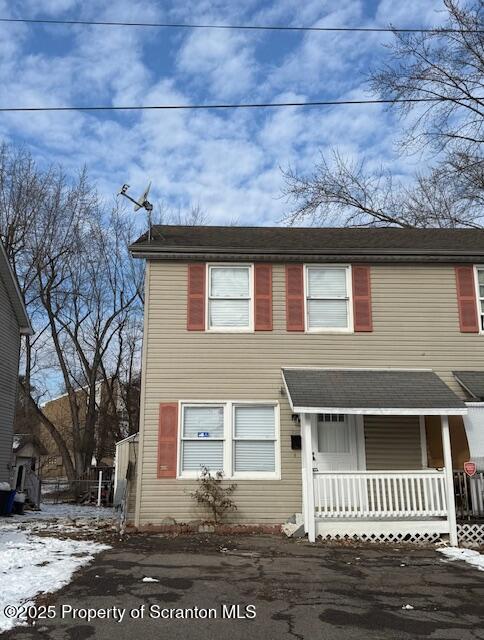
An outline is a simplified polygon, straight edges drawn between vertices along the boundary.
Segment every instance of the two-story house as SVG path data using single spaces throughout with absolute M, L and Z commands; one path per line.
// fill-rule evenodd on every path
M 147 260 L 139 451 L 134 522 L 137 527 L 160 524 L 168 517 L 182 523 L 201 517 L 199 508 L 190 496 L 203 465 L 238 485 L 233 497 L 238 507 L 231 520 L 238 523 L 277 524 L 296 513 L 302 519 L 309 538 L 351 535 L 372 539 L 432 539 L 445 532 L 456 542 L 452 460 L 459 469 L 469 455 L 464 421 L 474 433 L 484 430 L 484 411 L 462 380 L 472 378 L 474 388 L 484 382 L 484 230 L 451 230 L 157 226 L 130 246 L 133 256 Z

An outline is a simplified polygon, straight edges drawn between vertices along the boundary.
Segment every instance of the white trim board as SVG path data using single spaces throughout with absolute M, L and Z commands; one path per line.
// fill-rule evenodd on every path
M 421 455 L 422 469 L 428 469 L 428 459 L 427 440 L 426 431 L 425 416 L 421 415 L 419 418 L 420 440 L 421 448 Z
M 345 371 L 373 371 L 390 372 L 394 371 L 399 372 L 433 372 L 433 369 L 429 368 L 404 368 L 382 367 L 337 367 L 339 366 L 324 367 L 312 365 L 298 365 L 296 366 L 282 366 L 280 371 L 289 370 L 315 370 L 326 371 L 330 370 Z
M 301 407 L 292 405 L 289 395 L 289 401 L 291 408 L 294 413 L 319 413 L 340 414 L 365 415 L 408 415 L 412 416 L 429 415 L 468 415 L 468 408 L 381 408 L 361 407 L 357 408 L 339 407 Z

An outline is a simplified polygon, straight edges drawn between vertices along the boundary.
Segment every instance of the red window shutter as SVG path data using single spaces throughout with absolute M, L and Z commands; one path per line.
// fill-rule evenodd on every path
M 304 319 L 304 291 L 303 268 L 303 264 L 296 264 L 292 265 L 286 265 L 286 319 L 287 331 L 304 331 L 305 326 Z
M 188 331 L 205 331 L 205 290 L 206 268 L 205 264 L 188 264 L 188 291 L 187 314 L 187 327 Z
M 352 265 L 352 282 L 353 304 L 354 326 L 355 332 L 372 332 L 373 328 L 372 323 L 371 283 L 370 270 L 370 266 L 364 265 Z
M 159 409 L 159 425 L 158 442 L 157 475 L 158 478 L 176 478 L 177 472 L 178 409 L 178 403 L 161 403 Z
M 455 266 L 458 307 L 459 311 L 460 331 L 463 333 L 478 333 L 479 331 L 474 273 L 473 266 Z
M 258 264 L 256 263 L 254 267 L 255 271 L 255 288 L 254 305 L 255 331 L 272 331 L 273 327 L 272 314 L 272 265 L 268 264 Z

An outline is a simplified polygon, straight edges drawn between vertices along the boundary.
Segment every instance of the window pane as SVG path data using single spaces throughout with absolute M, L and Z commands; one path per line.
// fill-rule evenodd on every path
M 235 408 L 235 414 L 234 437 L 239 438 L 275 438 L 275 428 L 274 407 L 268 406 L 239 406 Z
M 224 414 L 223 407 L 185 407 L 183 413 L 184 419 L 183 432 L 183 436 L 189 438 L 198 438 L 200 433 L 207 434 L 209 438 L 224 438 Z
M 207 467 L 210 471 L 214 472 L 223 470 L 223 441 L 198 440 L 200 441 L 182 441 L 182 471 L 199 471 L 203 466 Z
M 210 300 L 209 306 L 210 327 L 249 327 L 249 300 Z
M 249 298 L 249 268 L 216 267 L 210 269 L 211 277 L 211 283 L 210 296 L 222 298 Z
M 260 441 L 234 441 L 234 468 L 235 472 L 242 472 L 246 471 L 255 472 L 275 472 L 275 443 L 270 441 L 266 442 Z
M 479 269 L 478 272 L 478 281 L 480 285 L 484 285 L 484 269 Z
M 321 453 L 350 453 L 349 436 L 348 430 L 350 425 L 335 422 L 326 422 L 318 425 L 318 451 Z
M 309 328 L 346 328 L 348 324 L 347 300 L 308 300 L 308 324 Z
M 308 268 L 308 297 L 321 297 L 346 296 L 346 269 L 329 268 Z
M 484 298 L 484 284 L 480 284 L 479 287 L 479 296 L 480 298 Z

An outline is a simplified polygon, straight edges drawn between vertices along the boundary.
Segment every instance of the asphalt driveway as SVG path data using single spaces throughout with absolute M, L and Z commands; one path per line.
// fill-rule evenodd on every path
M 484 573 L 461 562 L 450 562 L 431 549 L 352 547 L 331 547 L 269 536 L 227 537 L 208 535 L 170 537 L 134 535 L 98 556 L 88 568 L 80 571 L 68 586 L 42 600 L 56 618 L 36 621 L 34 626 L 20 627 L 4 634 L 5 639 L 27 640 L 48 638 L 52 640 L 150 638 L 234 640 L 251 638 L 272 639 L 336 639 L 361 640 L 422 638 L 463 640 L 484 637 Z M 86 619 L 88 609 L 97 609 L 104 618 Z M 238 614 L 248 617 L 236 619 L 222 617 Z M 222 605 L 241 605 L 238 609 Z M 186 619 L 170 617 L 183 614 Z M 175 614 L 182 608 L 186 613 Z

